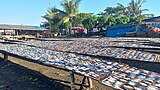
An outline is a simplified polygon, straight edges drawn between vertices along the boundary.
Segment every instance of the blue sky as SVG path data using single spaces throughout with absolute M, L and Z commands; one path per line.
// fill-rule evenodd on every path
M 58 8 L 63 10 L 64 9 L 60 6 L 61 0 L 1 0 L 0 3 L 1 3 L 0 8 L 0 23 L 3 24 L 15 24 L 22 25 L 20 24 L 27 25 L 38 25 L 42 22 L 46 20 L 40 17 L 46 14 L 45 13 L 49 7 L 51 7 L 55 6 Z M 82 0 L 79 11 L 82 12 L 91 12 L 96 14 L 103 11 L 106 7 L 115 6 L 116 6 L 117 3 L 121 3 L 126 6 L 131 1 L 129 0 Z M 143 8 L 148 8 L 150 11 L 146 13 L 153 13 L 157 16 L 160 15 L 160 0 L 146 0 L 146 2 L 143 6 Z

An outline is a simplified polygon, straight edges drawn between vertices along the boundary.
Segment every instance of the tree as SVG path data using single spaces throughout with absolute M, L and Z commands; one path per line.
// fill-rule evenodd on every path
M 114 16 L 116 14 L 116 10 L 115 7 L 108 7 L 104 10 L 105 12 L 105 14 L 109 14 L 110 16 Z
M 41 17 L 45 19 L 49 22 L 47 23 L 49 24 L 41 25 L 47 27 L 46 25 L 50 25 L 48 26 L 50 30 L 59 31 L 63 28 L 68 28 L 68 21 L 69 23 L 69 34 L 71 34 L 71 30 L 73 21 L 73 18 L 77 17 L 78 12 L 78 8 L 81 0 L 69 0 L 71 1 L 66 0 L 62 0 L 62 4 L 61 4 L 64 9 L 64 11 L 62 11 L 54 7 L 55 8 L 51 8 L 47 11 L 46 15 L 45 15 Z
M 148 11 L 148 9 L 142 9 L 142 5 L 147 1 L 143 0 L 138 0 L 134 1 L 136 0 L 131 0 L 131 2 L 130 2 L 128 7 L 127 8 L 129 17 L 136 17 L 141 16 L 144 11 Z
M 62 4 L 61 4 L 64 9 L 64 16 L 61 20 L 60 23 L 70 22 L 69 34 L 71 34 L 72 23 L 73 21 L 72 20 L 74 16 L 75 18 L 78 13 L 78 11 L 79 5 L 81 0 L 69 0 L 71 1 L 66 0 L 62 0 Z
M 48 29 L 49 29 L 49 23 L 47 22 L 43 22 L 40 24 L 40 28 L 41 27 Z
M 119 3 L 118 2 L 116 7 L 107 7 L 104 11 L 104 12 L 100 14 L 98 14 L 102 16 L 106 14 L 110 15 L 110 16 L 107 22 L 106 21 L 106 25 L 110 26 L 116 24 L 124 24 L 130 22 L 138 22 L 144 19 L 149 17 L 153 17 L 155 15 L 151 14 L 144 14 L 143 15 L 144 11 L 148 11 L 148 9 L 142 9 L 142 5 L 147 1 L 144 0 L 131 0 L 131 2 L 127 5 L 129 6 L 125 6 Z
M 42 27 L 43 26 L 48 27 L 48 29 L 55 32 L 59 32 L 60 28 L 61 30 L 62 25 L 57 23 L 61 20 L 61 18 L 65 17 L 64 16 L 64 12 L 60 10 L 55 7 L 51 8 L 50 7 L 47 11 L 46 15 L 45 15 L 41 17 L 47 20 L 47 22 L 43 23 Z
M 105 14 L 109 14 L 109 15 L 114 17 L 118 17 L 121 16 L 119 17 L 126 15 L 126 7 L 119 3 L 118 2 L 116 7 L 107 7 L 104 11 L 106 12 L 102 13 L 102 15 Z
M 82 23 L 84 19 L 89 18 L 94 14 L 92 13 L 79 13 L 76 15 L 77 16 L 73 18 L 73 26 L 85 27 L 84 26 Z
M 107 22 L 106 24 L 109 26 L 115 25 L 116 23 L 116 18 L 112 17 L 110 17 Z
M 54 20 L 52 20 L 56 17 L 55 16 L 58 12 L 55 11 L 56 8 L 55 7 L 53 8 L 48 9 L 46 15 L 42 16 L 42 18 L 46 19 L 48 21 L 49 29 L 50 30 L 52 31 L 53 30 Z M 47 25 L 46 22 L 45 25 Z
M 118 17 L 122 17 L 127 15 L 127 10 L 125 6 L 119 3 L 117 3 L 117 5 L 115 9 L 116 9 L 116 16 Z
M 120 17 L 116 18 L 116 24 L 125 24 L 129 22 L 130 22 L 130 18 L 126 16 L 122 16 L 124 17 Z
M 103 15 L 102 15 L 97 18 L 98 22 L 98 26 L 96 27 L 104 27 L 108 21 L 110 17 L 110 15 L 109 14 L 105 14 Z
M 82 23 L 84 26 L 84 27 L 88 29 L 93 28 L 96 26 L 97 22 L 97 17 L 96 16 L 92 16 L 89 18 L 84 19 Z

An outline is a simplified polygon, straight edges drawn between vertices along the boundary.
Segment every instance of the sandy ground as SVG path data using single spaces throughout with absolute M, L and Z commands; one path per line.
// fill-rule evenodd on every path
M 11 58 L 10 56 L 8 61 L 1 59 L 0 60 L 0 90 L 69 90 L 70 83 L 69 80 L 70 78 L 69 73 L 62 70 L 57 69 L 41 65 L 23 60 L 12 57 Z M 88 90 L 113 90 L 112 88 L 99 84 L 98 82 L 93 80 L 93 88 Z M 74 87 L 76 90 L 79 89 L 83 77 L 78 75 L 76 75 L 75 78 L 75 83 Z M 1 54 L 0 56 L 2 56 Z M 85 87 L 84 89 L 86 89 Z

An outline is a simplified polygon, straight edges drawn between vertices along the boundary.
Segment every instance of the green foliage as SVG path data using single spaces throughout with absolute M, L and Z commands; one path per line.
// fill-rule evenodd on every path
M 75 18 L 78 13 L 78 8 L 81 0 L 69 0 L 71 1 L 66 0 L 62 0 L 62 4 L 61 4 L 64 9 L 64 11 L 62 11 L 56 8 L 55 7 L 48 10 L 47 11 L 46 15 L 42 16 L 42 18 L 46 19 L 48 23 L 48 24 L 43 25 L 46 27 L 49 27 L 49 30 L 54 30 L 55 32 L 59 32 L 61 29 L 66 28 L 72 27 L 72 19 L 74 16 Z M 46 26 L 47 25 L 49 26 Z
M 103 14 L 105 15 L 100 16 L 97 18 L 98 22 L 97 28 L 98 27 L 104 27 L 105 25 L 108 21 L 110 17 L 111 16 L 107 14 Z
M 134 1 L 136 0 L 131 0 L 131 1 L 128 6 L 127 8 L 128 14 L 130 17 L 137 17 L 143 15 L 142 13 L 145 11 L 148 11 L 148 9 L 142 9 L 142 6 L 145 2 L 145 0 L 138 0 Z
M 39 25 L 44 28 L 49 29 L 49 23 L 47 22 L 41 22 L 43 23 Z
M 125 24 L 131 22 L 138 22 L 148 17 L 153 17 L 153 14 L 143 14 L 144 11 L 148 11 L 148 9 L 142 9 L 142 5 L 146 2 L 143 0 L 131 0 L 131 2 L 127 5 L 129 6 L 125 6 L 119 3 L 118 3 L 116 7 L 108 7 L 101 13 L 97 15 L 95 15 L 92 13 L 78 13 L 78 11 L 79 5 L 81 0 L 62 0 L 62 4 L 61 4 L 64 10 L 65 11 L 62 11 L 56 8 L 55 7 L 48 10 L 46 14 L 47 15 L 41 16 L 48 21 L 41 26 L 51 29 L 50 30 L 58 31 L 62 29 L 69 29 L 73 26 L 74 27 L 84 27 L 88 29 L 96 27 L 101 27 L 110 26 L 118 24 Z
M 117 24 L 116 23 L 116 19 L 114 17 L 110 17 L 108 20 L 107 25 L 110 26 Z
M 96 26 L 97 22 L 97 17 L 96 16 L 92 16 L 88 18 L 87 18 L 82 21 L 82 25 L 83 24 L 85 28 L 89 29 L 90 28 L 94 28 Z
M 62 0 L 62 4 L 61 4 L 65 11 L 65 16 L 61 19 L 60 24 L 68 22 L 70 23 L 69 28 L 69 34 L 71 34 L 71 30 L 73 21 L 73 18 L 77 16 L 79 10 L 78 10 L 80 2 L 82 1 L 80 0 L 68 0 L 70 1 L 66 0 Z
M 69 29 L 69 26 L 70 24 L 71 23 L 67 22 L 61 25 L 63 26 L 60 28 L 65 29 Z
M 50 7 L 47 11 L 47 13 L 43 16 L 41 17 L 47 20 L 47 22 L 46 22 L 41 26 L 44 26 L 48 28 L 48 29 L 52 31 L 57 32 L 61 29 L 61 27 L 60 29 L 61 25 L 58 25 L 58 21 L 59 23 L 62 17 L 63 19 L 64 15 L 63 11 L 60 10 L 55 7 L 51 8 Z
M 118 2 L 116 7 L 108 7 L 103 11 L 105 11 L 104 14 L 109 14 L 111 16 L 117 17 L 122 16 L 126 14 L 126 7 L 119 3 Z
M 129 22 L 130 22 L 130 18 L 126 16 L 124 17 L 122 17 L 116 18 L 116 24 L 125 24 Z
M 72 21 L 73 25 L 73 27 L 77 27 L 76 26 L 80 27 L 84 27 L 82 23 L 84 19 L 89 18 L 92 16 L 92 13 L 78 13 L 75 18 L 74 16 L 72 19 L 73 23 Z

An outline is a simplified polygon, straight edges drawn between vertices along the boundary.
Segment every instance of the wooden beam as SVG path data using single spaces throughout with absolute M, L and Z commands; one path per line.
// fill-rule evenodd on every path
M 93 86 L 92 79 L 88 77 L 87 78 L 89 86 L 89 89 L 93 88 Z

